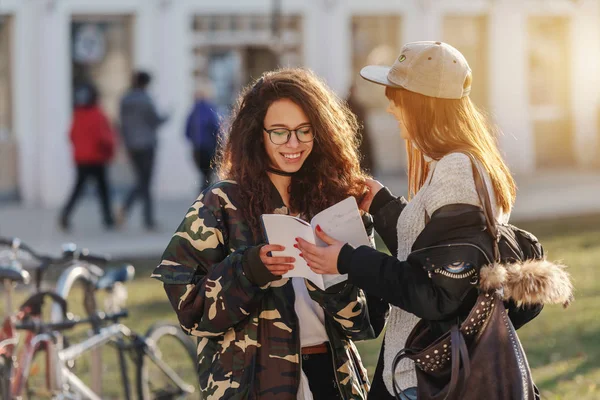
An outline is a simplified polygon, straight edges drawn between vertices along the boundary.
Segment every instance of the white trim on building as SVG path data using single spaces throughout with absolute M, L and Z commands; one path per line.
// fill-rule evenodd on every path
M 151 71 L 155 77 L 154 93 L 159 106 L 174 112 L 170 121 L 162 130 L 154 188 L 160 197 L 192 197 L 197 187 L 196 175 L 182 131 L 186 114 L 191 103 L 194 82 L 192 49 L 194 44 L 192 21 L 195 15 L 206 14 L 251 13 L 270 14 L 273 0 L 41 0 L 37 1 L 1 0 L 0 13 L 13 15 L 13 126 L 19 142 L 19 183 L 22 200 L 29 205 L 55 206 L 63 202 L 73 180 L 70 150 L 66 134 L 70 121 L 71 90 L 70 23 L 73 15 L 129 15 L 133 17 L 133 66 Z M 283 14 L 299 14 L 302 19 L 302 63 L 322 76 L 341 96 L 345 96 L 352 80 L 351 19 L 357 15 L 401 15 L 401 42 L 420 40 L 442 40 L 444 15 L 487 15 L 489 51 L 488 91 L 490 112 L 505 134 L 500 140 L 502 149 L 513 171 L 530 174 L 535 171 L 535 144 L 529 97 L 527 18 L 533 15 L 560 15 L 569 17 L 571 59 L 556 61 L 570 63 L 570 111 L 574 126 L 574 143 L 577 165 L 586 166 L 599 157 L 598 110 L 598 93 L 600 58 L 600 6 L 596 0 L 493 0 L 282 0 Z

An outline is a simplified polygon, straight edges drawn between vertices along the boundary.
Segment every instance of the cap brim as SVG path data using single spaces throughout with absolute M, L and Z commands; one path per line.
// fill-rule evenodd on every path
M 378 84 L 391 87 L 400 88 L 401 86 L 396 84 L 392 82 L 388 79 L 388 74 L 392 67 L 375 65 L 370 65 L 362 68 L 360 72 L 360 76 L 366 80 Z

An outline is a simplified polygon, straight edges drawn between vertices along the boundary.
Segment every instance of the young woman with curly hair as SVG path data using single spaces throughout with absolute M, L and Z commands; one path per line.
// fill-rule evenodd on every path
M 323 291 L 304 278 L 282 278 L 293 266 L 294 258 L 269 256 L 271 251 L 282 251 L 284 247 L 274 244 L 264 245 L 259 216 L 265 213 L 284 213 L 309 219 L 320 211 L 350 196 L 360 200 L 366 191 L 365 176 L 361 171 L 357 154 L 357 121 L 341 100 L 313 73 L 304 69 L 283 69 L 266 73 L 242 93 L 234 111 L 218 163 L 221 177 L 225 179 L 206 189 L 193 204 L 164 253 L 162 262 L 152 275 L 161 280 L 183 328 L 189 334 L 198 337 L 198 373 L 202 395 L 207 399 L 366 399 L 369 383 L 353 341 L 371 338 L 376 334 L 370 323 L 365 294 L 355 286 L 342 282 Z

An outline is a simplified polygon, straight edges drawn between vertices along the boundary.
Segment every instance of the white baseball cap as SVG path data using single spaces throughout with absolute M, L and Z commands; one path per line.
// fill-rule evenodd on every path
M 465 79 L 472 72 L 465 58 L 457 49 L 443 42 L 423 41 L 409 43 L 403 46 L 399 56 L 391 67 L 375 65 L 366 66 L 360 71 L 360 75 L 367 80 L 379 84 L 391 87 L 397 87 L 432 97 L 450 99 L 459 99 L 469 94 L 472 86 L 464 87 Z

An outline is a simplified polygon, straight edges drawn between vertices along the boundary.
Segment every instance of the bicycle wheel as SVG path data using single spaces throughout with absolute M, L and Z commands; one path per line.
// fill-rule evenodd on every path
M 201 399 L 196 372 L 197 366 L 196 346 L 189 336 L 185 335 L 179 326 L 169 323 L 159 322 L 151 326 L 148 330 L 145 338 L 148 344 L 144 355 L 141 359 L 137 369 L 138 373 L 137 380 L 140 398 L 145 400 L 188 399 Z M 166 364 L 181 382 L 177 383 L 168 376 L 168 372 L 161 366 L 161 361 Z M 182 383 L 193 388 L 193 393 L 186 392 L 179 386 Z M 153 357 L 157 358 L 158 362 L 153 361 Z

